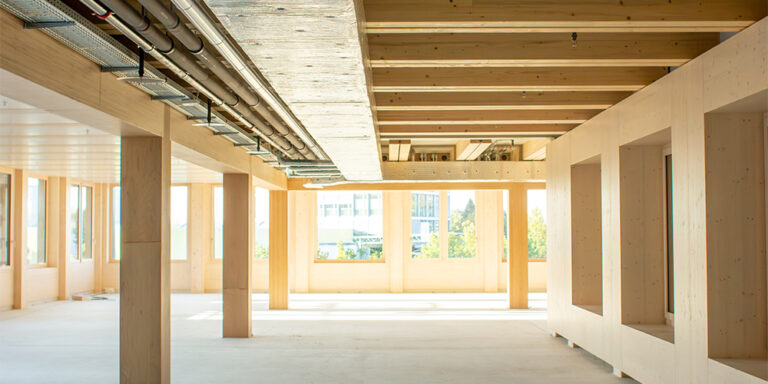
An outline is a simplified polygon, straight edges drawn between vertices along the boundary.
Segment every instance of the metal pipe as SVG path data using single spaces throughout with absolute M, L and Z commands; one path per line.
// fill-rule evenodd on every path
M 138 0 L 141 4 L 161 22 L 176 38 L 226 85 L 247 104 L 254 109 L 282 136 L 286 139 L 306 158 L 312 160 L 316 159 L 314 153 L 308 149 L 304 142 L 296 136 L 263 105 L 257 96 L 252 93 L 250 89 L 227 68 L 222 63 L 219 59 L 206 49 L 204 42 L 185 25 L 181 21 L 177 14 L 157 0 Z
M 253 70 L 239 52 L 228 41 L 210 18 L 194 0 L 172 0 L 173 3 L 206 38 L 224 58 L 240 75 L 280 116 L 312 151 L 318 158 L 323 160 L 327 158 L 314 140 L 305 129 L 258 75 Z
M 210 77 L 206 70 L 202 68 L 188 52 L 174 49 L 173 39 L 161 33 L 134 9 L 122 0 L 101 0 L 112 12 L 102 7 L 98 7 L 104 13 L 98 13 L 97 9 L 91 8 L 98 14 L 124 33 L 131 29 L 125 23 L 130 24 L 139 33 L 125 33 L 128 37 L 137 42 L 142 49 L 149 45 L 148 51 L 155 56 L 165 56 L 166 61 L 174 62 L 173 66 L 183 73 L 181 77 L 187 80 L 194 79 L 212 94 L 211 100 L 224 107 L 236 117 L 242 116 L 249 127 L 254 127 L 266 138 L 274 143 L 275 147 L 282 150 L 289 156 L 302 157 L 293 145 L 281 136 L 275 135 L 274 131 L 257 117 L 250 108 L 239 102 L 239 99 L 221 84 Z M 96 2 L 90 0 L 80 0 L 88 6 Z M 137 37 L 143 37 L 140 44 Z M 169 49 L 163 52 L 160 47 Z M 128 19 L 134 23 L 128 23 Z

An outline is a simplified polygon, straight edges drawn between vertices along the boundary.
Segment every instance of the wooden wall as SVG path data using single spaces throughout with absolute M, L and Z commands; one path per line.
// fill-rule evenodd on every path
M 548 328 L 612 365 L 617 375 L 628 375 L 644 383 L 768 383 L 766 326 L 765 193 L 763 130 L 758 127 L 760 115 L 768 111 L 768 19 L 759 22 L 551 143 L 547 150 L 548 226 Z M 673 163 L 675 310 L 671 340 L 651 329 L 640 329 L 622 322 L 660 322 L 654 301 L 646 296 L 658 289 L 658 245 L 656 216 L 637 211 L 658 205 L 658 201 L 642 196 L 655 185 L 625 179 L 630 173 L 645 172 L 641 177 L 653 179 L 656 165 L 644 168 L 641 156 L 629 155 L 621 148 L 662 134 L 668 129 Z M 574 268 L 578 268 L 576 226 L 584 224 L 570 216 L 579 209 L 573 199 L 579 188 L 572 174 L 573 165 L 600 156 L 600 188 L 602 313 L 596 313 L 574 305 Z M 654 310 L 653 318 L 637 317 L 640 310 Z M 714 132 L 709 128 L 726 124 L 727 129 Z M 745 138 L 738 131 L 753 126 Z M 640 249 L 631 243 L 642 242 Z

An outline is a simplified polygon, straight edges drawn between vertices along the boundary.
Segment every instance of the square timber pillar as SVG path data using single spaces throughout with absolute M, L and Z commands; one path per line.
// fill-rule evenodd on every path
M 288 309 L 288 296 L 289 292 L 288 281 L 288 191 L 272 190 L 270 194 L 269 261 L 269 309 Z
M 251 299 L 252 291 L 252 280 L 254 192 L 252 178 L 249 174 L 223 174 L 224 209 L 223 214 L 223 337 L 242 338 L 249 338 L 252 334 L 252 303 Z
M 147 383 L 170 384 L 170 174 L 171 154 L 169 116 L 166 106 L 163 137 L 121 137 L 121 223 L 120 304 L 120 384 Z
M 525 184 L 519 183 L 513 183 L 509 190 L 508 197 L 509 201 L 508 205 L 509 209 L 508 225 L 509 233 L 509 248 L 508 265 L 509 269 L 508 278 L 508 287 L 509 309 L 528 309 L 528 264 L 527 211 L 527 190 Z

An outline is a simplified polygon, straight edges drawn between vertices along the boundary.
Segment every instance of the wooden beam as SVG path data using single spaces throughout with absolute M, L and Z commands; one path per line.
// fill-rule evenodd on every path
M 488 124 L 493 125 L 534 124 L 581 124 L 598 114 L 598 110 L 516 110 L 512 111 L 378 111 L 377 116 L 379 126 L 390 125 L 483 125 Z
M 381 182 L 365 183 L 351 182 L 324 186 L 321 190 L 346 191 L 368 191 L 372 190 L 393 191 L 443 190 L 503 190 L 508 189 L 511 185 L 512 181 L 481 181 L 471 180 L 466 182 L 452 181 L 435 181 L 415 182 L 385 181 Z M 310 183 L 313 179 L 303 178 L 290 178 L 288 184 L 289 191 L 316 191 L 319 189 L 303 187 L 305 184 Z M 536 188 L 541 189 L 545 188 L 545 184 L 541 183 L 532 183 Z
M 542 181 L 545 176 L 545 162 L 495 161 L 440 161 L 436 162 L 382 162 L 382 169 L 384 180 L 391 181 L 441 181 L 458 180 L 467 181 L 471 180 L 494 181 L 512 181 L 519 182 Z
M 508 296 L 510 309 L 528 309 L 528 260 L 527 227 L 527 196 L 525 184 L 516 183 L 509 189 L 508 198 L 509 215 L 508 220 L 509 235 L 508 282 Z
M 373 73 L 374 92 L 458 92 L 521 91 L 532 92 L 559 91 L 636 91 L 667 74 L 667 69 L 647 67 L 591 68 L 532 68 L 374 68 Z
M 487 124 L 483 125 L 459 124 L 440 125 L 433 122 L 433 125 L 381 125 L 379 129 L 381 138 L 392 137 L 445 137 L 449 136 L 464 137 L 473 137 L 530 136 L 553 136 L 562 135 L 579 124 L 516 124 L 512 125 L 506 124 Z
M 411 145 L 411 140 L 391 140 L 389 143 L 389 154 L 388 161 L 407 161 L 410 153 Z
M 288 309 L 289 302 L 288 269 L 288 192 L 274 190 L 270 192 L 270 207 L 269 212 L 270 218 L 269 237 L 269 309 Z
M 549 142 L 551 142 L 551 139 L 531 139 L 523 142 L 522 155 L 522 160 L 544 160 L 546 157 L 546 147 Z
M 532 1 L 528 0 L 492 0 L 486 1 L 456 0 L 449 2 L 438 0 L 426 0 L 415 3 L 407 0 L 366 0 L 365 7 L 368 33 L 405 33 L 552 32 L 693 32 L 737 32 L 766 16 L 766 2 L 762 0 L 715 0 L 711 1 L 687 0 L 648 2 L 636 2 L 604 0 L 590 2 L 551 0 Z
M 604 110 L 617 103 L 632 94 L 631 92 L 480 92 L 409 92 L 399 93 L 381 92 L 375 94 L 376 111 L 431 111 L 450 110 L 454 111 L 523 110 L 551 110 L 568 109 L 572 110 L 581 109 Z
M 252 333 L 251 313 L 253 244 L 254 194 L 252 178 L 248 173 L 242 174 L 223 174 L 224 207 L 223 216 L 223 271 L 222 275 L 223 287 L 223 337 L 244 338 L 250 337 Z
M 27 241 L 26 240 L 26 216 L 24 208 L 27 190 L 27 174 L 25 170 L 18 169 L 13 172 L 12 189 L 12 244 L 11 264 L 13 271 L 13 292 L 12 309 L 23 309 L 25 305 L 24 301 L 24 281 L 25 257 Z
M 120 285 L 120 374 L 122 383 L 170 383 L 170 163 L 170 140 L 169 107 L 165 107 L 166 127 L 164 136 L 135 136 L 122 138 L 121 201 L 121 236 Z
M 455 151 L 456 155 L 456 160 L 461 161 L 472 161 L 478 158 L 491 144 L 491 140 L 461 140 L 457 142 Z
M 612 33 L 608 34 L 588 33 L 577 34 L 576 38 L 570 33 L 506 34 L 370 34 L 368 40 L 370 49 L 371 65 L 376 68 L 435 67 L 562 67 L 679 66 L 718 44 L 721 40 L 718 33 Z

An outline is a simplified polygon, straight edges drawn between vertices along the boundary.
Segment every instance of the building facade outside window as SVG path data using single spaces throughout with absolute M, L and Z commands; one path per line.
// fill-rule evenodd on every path
M 171 215 L 170 219 L 171 229 L 171 241 L 170 248 L 172 260 L 187 260 L 187 254 L 188 220 L 188 186 L 171 186 Z
M 74 260 L 80 261 L 92 259 L 93 231 L 93 189 L 91 186 L 79 184 L 70 184 L 67 197 L 68 236 L 68 248 L 69 256 Z
M 254 257 L 258 259 L 269 259 L 269 216 L 270 212 L 269 207 L 269 190 L 257 187 L 256 186 L 254 194 L 254 205 L 255 209 L 254 216 Z
M 529 189 L 527 193 L 528 235 L 528 258 L 536 260 L 545 260 L 547 255 L 546 244 L 546 190 L 542 189 Z
M 11 175 L 6 173 L 0 173 L 0 266 L 6 266 L 10 265 L 10 217 L 11 209 L 10 205 L 11 187 Z
M 213 199 L 214 207 L 213 205 L 214 215 L 214 241 L 213 245 L 214 249 L 214 258 L 219 260 L 223 259 L 223 200 L 223 187 L 221 186 L 214 187 Z
M 46 264 L 46 180 L 37 178 L 28 178 L 27 185 L 26 208 L 26 263 L 30 265 Z
M 413 191 L 411 195 L 411 238 L 412 258 L 423 258 L 432 259 L 440 257 L 440 193 L 437 191 Z
M 112 249 L 112 260 L 120 260 L 121 254 L 121 218 L 120 214 L 121 210 L 121 190 L 120 186 L 112 186 L 111 207 L 111 217 L 112 223 L 111 227 Z
M 352 192 L 342 191 L 322 191 L 317 193 L 317 235 L 318 243 L 316 260 L 383 260 L 383 205 L 382 192 L 376 192 L 356 191 Z

